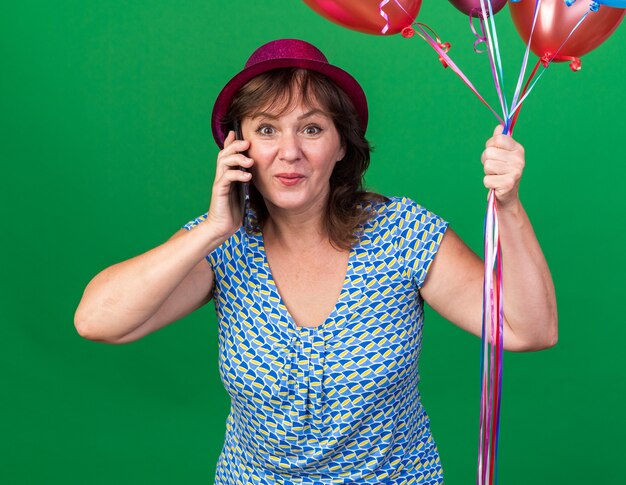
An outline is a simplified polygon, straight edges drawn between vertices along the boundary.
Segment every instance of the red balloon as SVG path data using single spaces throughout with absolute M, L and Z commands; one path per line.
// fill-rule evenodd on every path
M 531 49 L 538 57 L 548 60 L 556 53 L 576 24 L 589 9 L 589 2 L 579 1 L 568 7 L 563 0 L 542 0 L 540 6 L 531 44 Z M 582 23 L 569 39 L 558 52 L 555 62 L 570 60 L 581 57 L 597 47 L 611 35 L 620 23 L 626 13 L 625 9 L 613 8 L 603 5 L 595 12 L 591 11 Z M 510 10 L 516 29 L 526 44 L 530 35 L 535 4 L 535 0 L 523 0 L 509 3 Z
M 370 34 L 382 35 L 382 30 L 387 22 L 380 13 L 380 7 L 381 0 L 303 0 L 306 4 L 319 14 L 336 23 L 350 29 Z M 399 32 L 404 28 L 411 25 L 417 16 L 423 0 L 391 0 L 382 9 L 389 19 L 389 26 L 386 34 L 394 34 Z

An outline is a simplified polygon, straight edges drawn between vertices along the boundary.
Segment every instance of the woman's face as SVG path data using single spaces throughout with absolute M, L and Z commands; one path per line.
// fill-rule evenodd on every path
M 245 117 L 242 121 L 242 132 L 244 139 L 251 141 L 248 156 L 254 160 L 254 164 L 250 170 L 252 174 L 252 180 L 270 210 L 275 209 L 289 210 L 299 213 L 318 210 L 325 206 L 329 193 L 329 180 L 336 163 L 344 157 L 345 151 L 338 132 L 332 119 L 319 108 L 303 106 L 301 102 L 297 102 L 280 115 L 262 111 L 253 117 Z

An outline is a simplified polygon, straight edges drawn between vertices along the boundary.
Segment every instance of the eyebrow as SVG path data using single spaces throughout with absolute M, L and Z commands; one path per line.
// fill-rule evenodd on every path
M 298 117 L 298 121 L 305 119 L 317 114 L 321 114 L 325 116 L 328 116 L 324 111 L 318 108 L 315 108 L 302 115 Z M 258 112 L 251 117 L 254 119 L 262 117 L 274 120 L 278 119 L 280 117 L 266 112 Z

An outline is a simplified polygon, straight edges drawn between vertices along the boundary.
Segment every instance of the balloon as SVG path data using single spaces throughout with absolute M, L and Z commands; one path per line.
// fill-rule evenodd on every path
M 540 6 L 531 44 L 531 49 L 538 57 L 548 60 L 558 52 L 557 57 L 553 58 L 555 62 L 570 60 L 584 55 L 597 47 L 611 35 L 623 19 L 626 10 L 603 6 L 596 11 L 590 11 L 586 18 L 559 51 L 558 49 L 585 13 L 589 11 L 589 3 L 581 0 L 568 7 L 563 0 L 542 0 Z M 526 44 L 531 31 L 534 9 L 536 4 L 535 0 L 522 0 L 518 2 L 511 2 L 509 7 L 517 31 Z
M 601 4 L 609 6 L 609 7 L 622 8 L 622 9 L 626 8 L 626 0 L 592 0 L 599 4 Z M 570 6 L 577 0 L 564 0 L 567 5 Z
M 594 0 L 598 3 L 611 7 L 619 8 L 624 9 L 626 8 L 626 0 Z
M 380 35 L 387 22 L 380 12 L 381 0 L 304 0 L 304 2 L 317 13 L 334 22 L 350 29 L 366 33 Z M 393 34 L 412 24 L 418 13 L 421 6 L 422 0 L 390 0 L 382 8 L 389 20 L 387 34 Z
M 449 0 L 452 5 L 462 12 L 469 16 L 475 9 L 474 16 L 482 16 L 481 1 L 479 0 Z M 508 0 L 491 0 L 491 5 L 492 11 L 494 15 L 500 11 L 506 4 Z M 485 8 L 488 16 L 489 15 L 488 4 L 490 0 L 485 0 Z

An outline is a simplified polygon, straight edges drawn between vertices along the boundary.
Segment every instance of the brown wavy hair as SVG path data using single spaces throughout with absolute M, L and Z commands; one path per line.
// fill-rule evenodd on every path
M 354 106 L 344 91 L 328 78 L 318 72 L 297 68 L 279 68 L 255 77 L 238 90 L 222 123 L 225 132 L 231 129 L 236 121 L 263 111 L 271 111 L 279 116 L 285 113 L 299 97 L 306 108 L 320 108 L 333 120 L 346 153 L 341 163 L 336 164 L 330 179 L 330 191 L 324 222 L 331 244 L 338 249 L 351 249 L 360 239 L 362 227 L 373 214 L 372 203 L 387 201 L 387 197 L 364 190 L 364 174 L 369 166 L 372 147 L 366 139 Z M 247 232 L 260 231 L 269 215 L 262 196 L 252 182 L 250 186 L 250 202 L 253 212 L 248 219 Z

